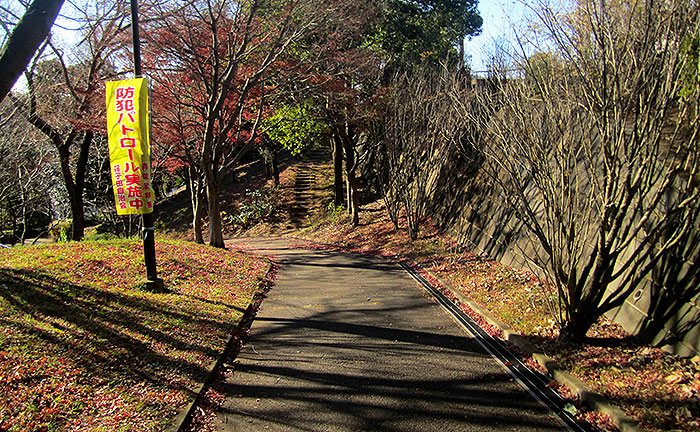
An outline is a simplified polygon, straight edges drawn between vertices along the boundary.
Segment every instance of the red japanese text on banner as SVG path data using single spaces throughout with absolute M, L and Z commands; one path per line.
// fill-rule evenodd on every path
M 149 98 L 148 97 L 148 82 L 146 78 L 106 82 L 106 95 L 108 138 L 111 169 L 117 214 L 121 215 L 149 213 L 153 211 L 154 196 L 151 184 Z

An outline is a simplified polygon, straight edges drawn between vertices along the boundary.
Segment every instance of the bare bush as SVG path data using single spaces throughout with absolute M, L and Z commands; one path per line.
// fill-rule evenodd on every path
M 379 160 L 383 165 L 381 169 L 384 173 L 382 189 L 390 216 L 396 227 L 400 208 L 404 209 L 410 237 L 415 240 L 418 235 L 421 220 L 425 215 L 427 203 L 436 186 L 437 173 L 449 156 L 450 145 L 459 137 L 459 120 L 452 108 L 450 92 L 459 87 L 460 78 L 442 66 L 436 70 L 427 67 L 416 72 L 401 75 L 395 78 L 385 121 L 385 134 Z
M 538 249 L 530 258 L 545 274 L 558 291 L 562 339 L 582 340 L 593 323 L 603 314 L 622 305 L 626 298 L 639 287 L 671 250 L 697 253 L 697 248 L 682 246 L 698 228 L 698 167 L 699 125 L 696 41 L 700 32 L 697 1 L 650 1 L 614 2 L 581 0 L 573 12 L 561 15 L 544 6 L 533 10 L 538 22 L 536 39 L 546 41 L 546 55 L 526 56 L 532 47 L 521 46 L 520 64 L 522 75 L 496 81 L 496 91 L 470 95 L 458 91 L 453 99 L 469 128 L 481 130 L 477 144 L 488 161 L 487 169 L 501 190 L 504 199 L 527 228 Z

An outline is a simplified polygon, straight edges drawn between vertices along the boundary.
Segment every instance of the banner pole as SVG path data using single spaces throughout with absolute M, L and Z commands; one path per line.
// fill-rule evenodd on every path
M 163 291 L 163 280 L 157 277 L 157 273 L 154 230 L 154 220 L 153 213 L 142 213 L 144 259 L 146 268 L 146 278 L 145 283 L 147 289 L 155 291 Z M 134 58 L 134 70 L 135 78 L 142 78 L 142 70 L 140 46 L 139 24 L 138 7 L 137 0 L 130 0 L 131 6 L 132 30 L 132 35 Z M 150 154 L 149 156 L 149 166 L 150 164 Z

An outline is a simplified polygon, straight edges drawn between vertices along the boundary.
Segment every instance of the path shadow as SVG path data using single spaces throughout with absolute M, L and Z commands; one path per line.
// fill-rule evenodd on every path
M 294 281 L 276 286 L 265 301 L 254 322 L 249 340 L 235 359 L 228 359 L 234 370 L 222 389 L 229 397 L 220 411 L 224 430 L 345 430 L 370 431 L 446 430 L 474 431 L 527 430 L 548 431 L 561 430 L 549 411 L 526 393 L 507 373 L 496 366 L 476 338 L 467 336 L 423 294 L 396 264 L 373 257 L 323 250 L 291 250 L 279 244 L 259 245 L 266 254 L 277 255 L 281 280 Z
M 272 430 L 354 430 L 371 431 L 446 430 L 484 431 L 515 430 L 555 431 L 562 429 L 546 415 L 546 410 L 520 388 L 512 385 L 510 376 L 499 370 L 475 368 L 469 364 L 479 359 L 489 361 L 475 339 L 464 336 L 446 335 L 435 332 L 401 329 L 352 322 L 359 317 L 373 314 L 381 316 L 412 312 L 403 308 L 381 308 L 328 311 L 297 319 L 263 317 L 256 320 L 261 325 L 250 340 L 248 349 L 240 354 L 234 365 L 234 374 L 222 390 L 233 397 L 220 412 L 246 419 L 254 428 L 273 424 Z M 403 363 L 419 357 L 418 367 L 406 368 Z

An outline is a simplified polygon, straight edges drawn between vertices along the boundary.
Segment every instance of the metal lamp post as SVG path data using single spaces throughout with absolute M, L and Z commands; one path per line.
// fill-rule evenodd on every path
M 155 250 L 154 225 L 154 220 L 153 213 L 142 213 L 144 259 L 146 268 L 146 278 L 145 282 L 147 289 L 155 291 L 162 291 L 164 288 L 163 280 L 157 277 L 157 272 Z M 138 7 L 137 0 L 130 0 L 131 6 L 132 30 L 132 34 L 134 58 L 134 70 L 135 78 L 142 78 L 142 72 L 140 45 Z

